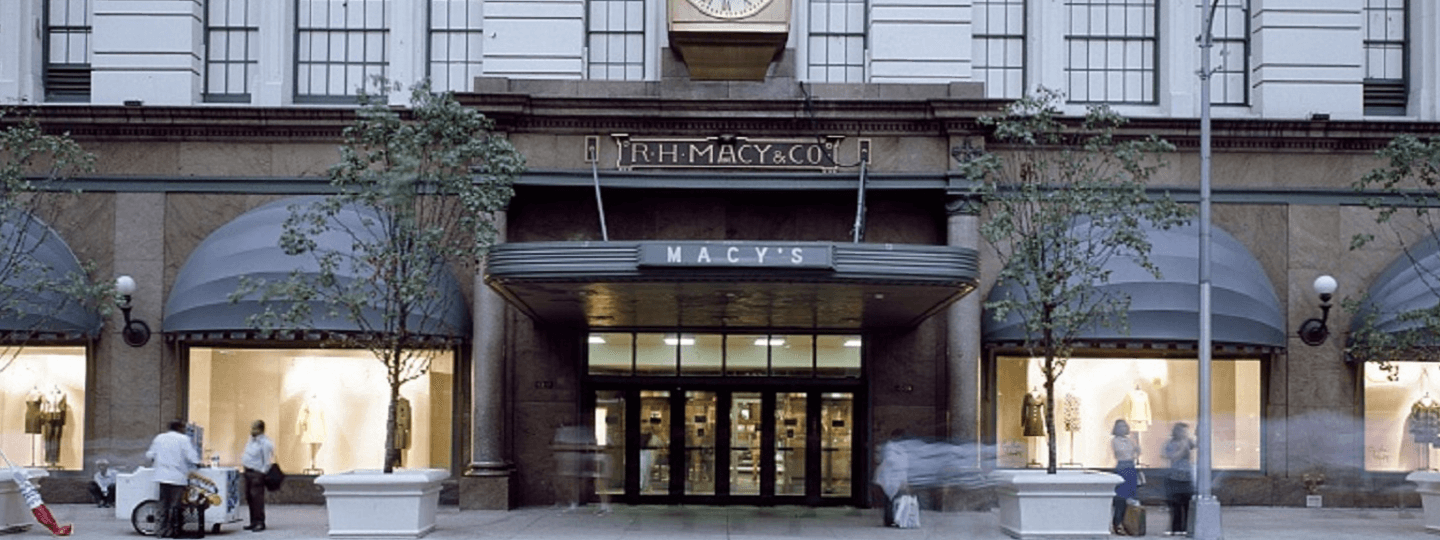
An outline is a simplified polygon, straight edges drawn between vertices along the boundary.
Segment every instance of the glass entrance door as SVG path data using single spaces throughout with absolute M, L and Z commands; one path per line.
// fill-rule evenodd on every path
M 592 390 L 597 432 L 606 433 L 602 444 L 611 460 L 612 481 L 596 483 L 596 489 L 633 503 L 765 504 L 843 504 L 856 499 L 853 477 L 857 474 L 854 456 L 856 426 L 854 393 L 826 390 L 784 391 L 763 389 L 673 388 L 665 390 L 642 388 Z

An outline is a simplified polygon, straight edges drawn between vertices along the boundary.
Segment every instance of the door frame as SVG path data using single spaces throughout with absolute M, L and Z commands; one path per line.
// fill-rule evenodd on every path
M 625 399 L 624 493 L 611 496 L 612 500 L 629 504 L 773 505 L 786 504 L 813 506 L 863 506 L 868 487 L 869 451 L 869 422 L 865 383 L 862 379 L 776 378 L 735 379 L 689 378 L 593 377 L 585 385 L 581 394 L 581 411 L 593 411 L 598 391 L 620 391 Z M 707 391 L 716 393 L 714 494 L 684 494 L 685 475 L 675 471 L 685 471 L 685 394 L 689 391 Z M 761 394 L 760 495 L 736 495 L 728 493 L 732 426 L 728 417 L 733 395 L 738 392 L 756 392 Z M 776 467 L 775 458 L 777 426 L 775 420 L 776 396 L 781 393 L 806 393 L 805 495 L 774 495 Z M 669 494 L 640 494 L 640 468 L 641 420 L 640 393 L 645 390 L 668 391 L 670 423 L 668 440 Z M 823 464 L 821 410 L 824 393 L 844 392 L 851 394 L 850 494 L 824 497 L 821 475 Z M 589 490 L 588 497 L 597 498 L 593 490 Z

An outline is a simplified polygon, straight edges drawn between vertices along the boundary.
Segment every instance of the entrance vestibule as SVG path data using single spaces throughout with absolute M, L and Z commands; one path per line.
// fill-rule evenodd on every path
M 593 411 L 595 442 L 604 462 L 593 486 L 595 494 L 629 502 L 725 504 L 855 504 L 860 495 L 853 478 L 863 478 L 853 448 L 863 448 L 863 418 L 859 336 L 754 334 L 655 334 L 619 332 L 590 335 L 585 411 Z

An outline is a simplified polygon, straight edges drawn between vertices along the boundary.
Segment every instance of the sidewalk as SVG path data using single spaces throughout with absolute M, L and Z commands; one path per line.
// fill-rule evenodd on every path
M 923 512 L 920 530 L 904 530 L 880 527 L 879 509 L 772 507 L 620 506 L 609 514 L 595 515 L 593 506 L 574 511 L 553 507 L 530 507 L 512 511 L 460 511 L 455 507 L 441 507 L 437 530 L 426 538 L 439 539 L 462 538 L 560 540 L 623 540 L 736 539 L 759 540 L 805 538 L 834 540 L 885 539 L 903 540 L 954 539 L 1004 539 L 994 512 L 947 513 Z M 1435 539 L 1435 535 L 1424 532 L 1420 509 L 1320 509 L 1257 507 L 1228 507 L 1221 509 L 1226 540 L 1353 539 Z M 243 522 L 226 524 L 209 538 L 268 540 L 326 538 L 326 516 L 324 506 L 278 505 L 268 508 L 268 530 L 257 534 L 241 529 Z M 87 505 L 51 505 L 60 523 L 75 523 L 75 539 L 142 539 L 125 520 L 115 519 L 109 510 Z M 1163 507 L 1149 507 L 1148 536 L 1163 538 L 1169 516 Z M 0 535 L 0 539 L 50 538 L 48 531 L 36 524 L 24 533 Z

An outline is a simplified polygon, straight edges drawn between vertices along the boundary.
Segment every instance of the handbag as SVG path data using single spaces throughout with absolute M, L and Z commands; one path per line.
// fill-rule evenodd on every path
M 1128 501 L 1123 517 L 1122 527 L 1124 531 L 1123 534 L 1131 536 L 1145 536 L 1147 520 L 1145 508 L 1136 502 Z
M 896 498 L 894 502 L 894 514 L 895 526 L 904 529 L 914 529 L 920 527 L 919 516 L 918 498 L 914 495 L 903 495 Z
M 268 469 L 264 472 L 264 484 L 267 490 L 271 491 L 275 491 L 279 490 L 286 476 L 278 465 L 278 463 L 272 463 Z
M 1143 471 L 1137 471 L 1136 479 L 1137 477 L 1136 485 L 1141 486 L 1146 485 L 1147 482 L 1146 477 Z

